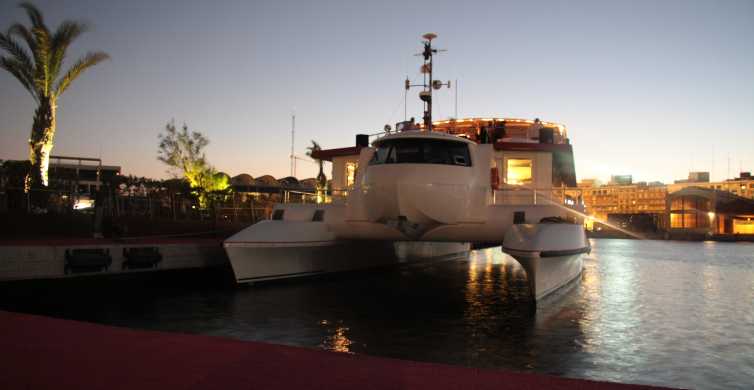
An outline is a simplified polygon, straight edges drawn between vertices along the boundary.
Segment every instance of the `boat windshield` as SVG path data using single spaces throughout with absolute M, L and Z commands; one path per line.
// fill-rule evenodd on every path
M 468 143 L 434 139 L 396 139 L 394 140 L 388 140 L 380 143 L 369 165 L 413 163 L 414 164 L 439 164 L 471 167 L 471 162 Z

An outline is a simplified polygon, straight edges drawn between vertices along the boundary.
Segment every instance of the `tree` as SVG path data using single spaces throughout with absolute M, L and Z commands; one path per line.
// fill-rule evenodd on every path
M 191 187 L 195 188 L 199 187 L 208 168 L 206 158 L 203 149 L 209 144 L 209 140 L 197 131 L 189 132 L 188 127 L 185 123 L 181 130 L 177 130 L 173 120 L 165 126 L 165 134 L 159 134 L 158 137 L 160 141 L 158 152 L 158 160 L 177 170 L 188 180 Z
M 319 172 L 317 177 L 317 181 L 320 182 L 323 178 L 326 182 L 326 177 L 323 171 L 323 160 L 319 158 L 315 157 L 322 149 L 320 145 L 315 141 L 311 140 L 312 145 L 307 148 L 306 155 L 312 158 L 318 163 L 319 167 Z
M 32 3 L 24 2 L 19 5 L 24 9 L 31 22 L 30 29 L 19 23 L 13 24 L 5 34 L 0 33 L 0 47 L 8 54 L 0 57 L 0 67 L 13 75 L 30 93 L 37 104 L 29 141 L 29 154 L 30 168 L 25 180 L 25 191 L 48 185 L 48 166 L 56 129 L 56 116 L 58 100 L 76 78 L 87 69 L 109 58 L 108 54 L 100 51 L 90 52 L 77 60 L 67 71 L 63 73 L 63 63 L 68 48 L 74 40 L 87 30 L 87 26 L 83 23 L 67 20 L 62 22 L 53 33 L 45 23 L 41 12 Z M 26 42 L 28 50 L 22 46 L 20 42 Z
M 206 207 L 208 203 L 208 193 L 222 193 L 230 187 L 227 175 L 217 172 L 215 168 L 208 164 L 203 150 L 209 144 L 209 140 L 202 134 L 196 131 L 190 132 L 186 123 L 179 131 L 176 127 L 173 120 L 166 125 L 164 134 L 158 134 L 159 140 L 158 159 L 177 171 L 188 181 L 191 188 L 198 193 L 201 207 Z
M 306 155 L 314 159 L 318 163 L 319 167 L 319 172 L 317 176 L 317 189 L 316 187 L 317 195 L 317 203 L 323 203 L 325 196 L 325 192 L 327 184 L 327 180 L 326 176 L 323 171 L 323 160 L 315 156 L 322 150 L 320 145 L 315 141 L 311 140 L 312 145 L 307 148 Z

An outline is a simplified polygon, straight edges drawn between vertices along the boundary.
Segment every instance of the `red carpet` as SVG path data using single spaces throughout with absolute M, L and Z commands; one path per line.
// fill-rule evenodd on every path
M 652 387 L 589 381 L 539 375 L 467 368 L 346 354 L 205 336 L 142 331 L 0 311 L 0 389 L 141 389 L 145 390 L 190 389 L 648 389 Z

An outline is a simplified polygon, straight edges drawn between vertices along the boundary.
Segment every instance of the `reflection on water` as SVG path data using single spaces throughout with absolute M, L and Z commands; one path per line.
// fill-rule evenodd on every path
M 326 320 L 321 320 L 320 324 L 327 329 L 328 334 L 324 339 L 320 345 L 320 348 L 336 352 L 352 353 L 349 348 L 352 342 L 347 336 L 349 328 L 342 326 L 342 322 L 331 328 L 329 327 L 330 323 Z
M 91 290 L 53 291 L 26 301 L 0 305 L 10 309 L 138 328 L 198 333 L 303 346 L 345 352 L 478 367 L 511 369 L 574 377 L 695 388 L 750 388 L 754 369 L 754 245 L 727 243 L 695 243 L 625 240 L 594 240 L 580 280 L 538 304 L 536 313 L 531 313 L 525 271 L 497 247 L 473 252 L 466 259 L 416 264 L 370 272 L 345 274 L 327 278 L 235 288 L 211 286 L 170 287 L 160 286 L 114 286 L 93 297 Z

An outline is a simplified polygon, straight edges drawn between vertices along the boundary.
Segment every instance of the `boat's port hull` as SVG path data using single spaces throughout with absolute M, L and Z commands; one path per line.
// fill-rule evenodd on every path
M 471 247 L 468 243 L 397 242 L 383 241 L 355 241 L 336 240 L 313 243 L 304 243 L 280 245 L 250 244 L 226 244 L 226 249 L 237 283 L 244 283 L 312 276 L 329 273 L 358 270 L 412 261 L 416 259 L 439 259 L 467 255 Z

